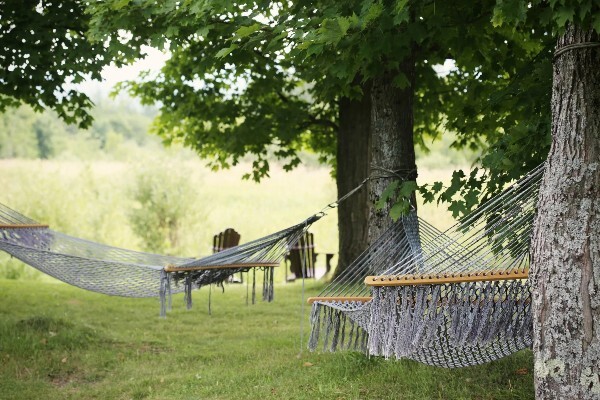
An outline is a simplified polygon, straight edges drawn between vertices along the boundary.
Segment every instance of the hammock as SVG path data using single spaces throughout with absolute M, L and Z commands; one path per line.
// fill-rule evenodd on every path
M 0 249 L 31 266 L 66 283 L 88 290 L 110 295 L 129 297 L 161 297 L 161 316 L 165 316 L 171 293 L 185 291 L 186 304 L 191 307 L 191 290 L 213 284 L 221 284 L 233 274 L 259 268 L 264 271 L 263 288 L 263 299 L 269 301 L 273 300 L 273 269 L 279 265 L 290 246 L 295 244 L 312 223 L 319 219 L 320 215 L 313 216 L 299 224 L 245 244 L 199 259 L 166 256 L 123 249 L 77 238 L 54 231 L 0 203 Z M 253 282 L 253 301 L 255 287 Z
M 531 288 L 528 280 L 529 244 L 543 166 L 539 166 L 528 175 L 494 198 L 488 201 L 443 234 L 411 212 L 400 219 L 316 297 L 308 299 L 312 305 L 309 349 L 314 350 L 321 346 L 325 351 L 358 350 L 376 356 L 413 359 L 426 364 L 445 367 L 461 367 L 489 362 L 530 346 L 532 339 Z

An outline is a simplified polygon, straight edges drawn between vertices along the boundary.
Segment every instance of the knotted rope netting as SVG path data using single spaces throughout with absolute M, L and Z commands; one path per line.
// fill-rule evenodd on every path
M 213 284 L 221 284 L 234 274 L 260 268 L 263 272 L 263 299 L 269 301 L 273 300 L 273 284 L 274 268 L 278 266 L 290 247 L 294 245 L 313 222 L 319 219 L 321 215 L 315 215 L 300 223 L 264 237 L 200 259 L 166 256 L 123 249 L 77 238 L 57 232 L 19 213 L 0 203 L 0 249 L 29 265 L 62 281 L 81 288 L 109 295 L 129 297 L 161 297 L 161 316 L 169 306 L 171 293 L 185 291 L 187 305 L 191 307 L 191 294 L 193 289 Z
M 412 212 L 401 218 L 354 262 L 316 297 L 312 298 L 310 350 L 321 348 L 331 351 L 351 349 L 378 356 L 413 359 L 427 364 L 448 367 L 459 367 L 479 364 L 503 357 L 530 345 L 532 324 L 531 305 L 531 288 L 528 280 L 529 246 L 538 192 L 543 171 L 540 166 L 499 195 L 486 202 L 461 221 L 443 233 L 419 218 Z

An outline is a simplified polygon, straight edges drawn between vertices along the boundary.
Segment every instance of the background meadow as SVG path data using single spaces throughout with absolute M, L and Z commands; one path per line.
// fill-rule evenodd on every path
M 230 170 L 215 172 L 211 171 L 199 160 L 177 161 L 176 155 L 172 157 L 162 155 L 132 162 L 114 161 L 101 161 L 90 163 L 83 161 L 32 160 L 0 160 L 0 182 L 2 203 L 63 233 L 121 247 L 185 256 L 208 255 L 212 250 L 212 236 L 228 227 L 236 229 L 241 235 L 242 242 L 252 240 L 300 222 L 336 199 L 336 188 L 327 168 L 303 166 L 289 173 L 275 167 L 270 178 L 260 183 L 240 179 L 249 166 L 241 165 Z M 312 226 L 318 253 L 337 253 L 337 215 L 335 210 L 330 210 L 325 217 Z M 176 239 L 145 238 L 143 233 L 157 228 L 159 224 L 152 221 L 157 209 L 168 208 L 177 220 Z M 447 228 L 453 221 L 449 213 L 433 204 L 420 205 L 420 214 L 440 228 Z M 37 274 L 2 254 L 0 258 L 0 277 L 17 278 L 22 274 L 31 277 Z M 436 180 L 446 178 L 450 172 L 442 170 L 428 170 L 419 174 L 423 179 Z M 150 193 L 140 199 L 140 185 Z M 320 268 L 325 260 L 318 259 Z M 148 240 L 153 244 L 149 249 Z

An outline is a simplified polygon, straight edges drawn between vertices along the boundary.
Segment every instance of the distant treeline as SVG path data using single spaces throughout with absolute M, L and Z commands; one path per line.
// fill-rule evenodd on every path
M 117 156 L 122 145 L 144 146 L 158 143 L 161 139 L 147 134 L 155 113 L 152 109 L 139 107 L 126 102 L 116 102 L 102 100 L 97 102 L 93 112 L 94 122 L 90 129 L 83 130 L 74 125 L 68 125 L 58 118 L 55 113 L 48 111 L 40 113 L 26 106 L 0 113 L 0 158 L 49 159 L 57 158 L 70 159 L 91 158 L 96 159 L 100 155 L 112 154 Z
M 0 115 L 0 160 L 13 158 L 30 159 L 96 160 L 102 159 L 125 160 L 137 157 L 131 155 L 141 148 L 153 154 L 163 153 L 160 137 L 148 133 L 157 111 L 151 108 L 138 106 L 126 99 L 114 101 L 105 97 L 97 100 L 93 111 L 94 122 L 89 129 L 83 130 L 74 125 L 68 125 L 58 118 L 54 112 L 48 111 L 42 113 L 36 112 L 28 106 L 8 110 Z M 417 146 L 417 163 L 420 168 L 435 169 L 442 169 L 467 166 L 474 162 L 479 153 L 465 149 L 459 151 L 451 147 L 456 137 L 453 133 L 444 133 Z M 301 155 L 302 162 L 306 165 L 315 167 L 319 165 L 319 156 L 305 151 Z M 185 151 L 186 156 L 193 156 L 191 151 Z

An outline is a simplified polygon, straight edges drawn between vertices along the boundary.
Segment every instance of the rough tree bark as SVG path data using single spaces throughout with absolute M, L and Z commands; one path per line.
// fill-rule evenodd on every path
M 600 47 L 589 48 L 573 48 L 557 56 L 554 65 L 552 104 L 552 144 L 540 192 L 537 217 L 532 242 L 532 276 L 534 288 L 533 304 L 534 320 L 534 368 L 536 399 L 600 399 Z M 597 35 L 570 25 L 558 41 L 557 49 L 576 43 L 600 41 Z
M 394 73 L 389 73 L 373 80 L 371 94 L 371 176 L 379 176 L 390 175 L 390 171 L 397 173 L 398 177 L 371 180 L 369 184 L 369 203 L 370 207 L 369 228 L 369 242 L 374 241 L 389 228 L 392 222 L 389 216 L 389 206 L 381 210 L 376 210 L 374 205 L 385 188 L 394 180 L 415 180 L 417 176 L 413 135 L 413 104 L 415 72 L 414 67 L 414 62 L 408 61 L 400 68 L 410 83 L 408 87 L 400 89 L 393 85 Z
M 337 172 L 336 177 L 338 195 L 341 197 L 353 189 L 368 176 L 369 171 L 370 145 L 370 137 L 369 132 L 370 126 L 371 102 L 370 83 L 363 85 L 363 97 L 358 99 L 341 98 L 339 105 L 339 124 L 337 148 Z M 361 190 L 339 205 L 338 214 L 339 242 L 339 253 L 338 264 L 334 276 L 338 275 L 355 259 L 363 252 L 367 245 L 368 237 L 368 226 L 369 210 L 367 202 L 367 190 Z

